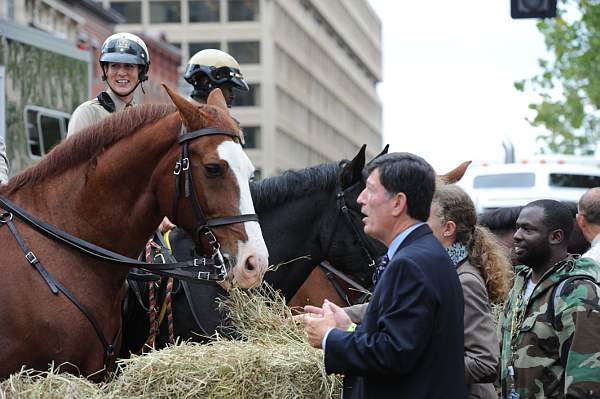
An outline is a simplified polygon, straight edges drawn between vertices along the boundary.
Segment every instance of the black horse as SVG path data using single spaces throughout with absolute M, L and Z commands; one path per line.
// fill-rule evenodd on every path
M 269 260 L 272 265 L 282 265 L 265 275 L 265 280 L 282 293 L 286 300 L 290 300 L 317 264 L 326 260 L 339 270 L 352 275 L 353 279 L 360 284 L 368 285 L 371 279 L 374 260 L 385 252 L 384 245 L 364 235 L 360 209 L 356 199 L 365 186 L 365 180 L 362 172 L 365 165 L 365 145 L 352 160 L 339 163 L 328 163 L 298 171 L 288 171 L 279 176 L 266 179 L 251 185 L 252 195 L 256 212 L 259 216 L 262 232 L 269 251 Z M 176 282 L 172 299 L 174 325 L 174 336 L 184 340 L 203 341 L 215 332 L 224 319 L 217 309 L 215 297 L 227 294 L 219 286 L 192 284 Z M 139 351 L 146 340 L 150 326 L 145 307 L 139 300 L 145 295 L 130 288 L 124 312 L 123 348 L 122 355 Z M 179 260 L 192 257 L 192 240 L 180 237 L 173 240 L 175 257 Z M 157 347 L 164 346 L 168 337 L 166 323 L 162 323 L 156 342 Z

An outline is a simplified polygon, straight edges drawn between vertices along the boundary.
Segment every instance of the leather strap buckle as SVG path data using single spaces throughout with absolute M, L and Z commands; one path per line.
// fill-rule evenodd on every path
M 30 251 L 29 252 L 25 254 L 25 257 L 29 263 L 33 265 L 39 262 L 38 261 L 38 260 L 34 253 Z

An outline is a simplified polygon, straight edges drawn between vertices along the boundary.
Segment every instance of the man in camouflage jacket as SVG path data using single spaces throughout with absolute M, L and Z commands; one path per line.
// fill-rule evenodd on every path
M 539 199 L 525 206 L 519 215 L 514 241 L 515 254 L 522 265 L 516 268 L 515 282 L 505 306 L 502 328 L 501 380 L 502 398 L 600 398 L 600 290 L 598 285 L 600 273 L 592 259 L 569 255 L 566 251 L 568 238 L 573 226 L 573 219 L 567 207 L 556 201 Z

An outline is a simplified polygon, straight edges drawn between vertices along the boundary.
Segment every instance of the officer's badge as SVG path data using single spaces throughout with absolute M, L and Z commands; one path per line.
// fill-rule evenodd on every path
M 122 52 L 127 50 L 129 47 L 129 40 L 125 38 L 121 38 L 117 40 L 116 47 L 117 51 L 118 51 Z

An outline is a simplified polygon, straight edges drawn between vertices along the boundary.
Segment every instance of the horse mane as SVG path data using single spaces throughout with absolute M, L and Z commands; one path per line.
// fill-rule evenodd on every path
M 512 207 L 505 207 L 486 211 L 478 215 L 478 224 L 482 225 L 493 231 L 498 230 L 510 230 L 515 228 L 517 218 L 523 207 L 524 206 L 514 206 Z
M 338 174 L 341 168 L 337 162 L 326 163 L 300 170 L 289 170 L 278 176 L 271 177 L 251 184 L 250 187 L 255 209 L 259 213 L 264 210 L 267 210 L 280 204 L 296 198 L 303 197 L 318 192 L 334 189 L 338 183 Z
M 7 195 L 27 185 L 41 182 L 46 178 L 68 169 L 83 162 L 96 159 L 102 152 L 141 127 L 155 122 L 169 114 L 176 112 L 176 107 L 171 104 L 146 104 L 134 107 L 125 111 L 116 113 L 102 120 L 83 129 L 74 136 L 62 141 L 37 163 L 27 168 L 9 180 L 7 184 L 0 187 L 0 193 Z
M 511 207 L 504 207 L 486 211 L 478 215 L 478 223 L 489 228 L 491 230 L 508 230 L 516 228 L 516 222 L 520 213 L 524 206 L 513 206 Z M 574 218 L 578 211 L 576 202 L 570 201 L 559 201 L 563 204 L 568 207 Z

